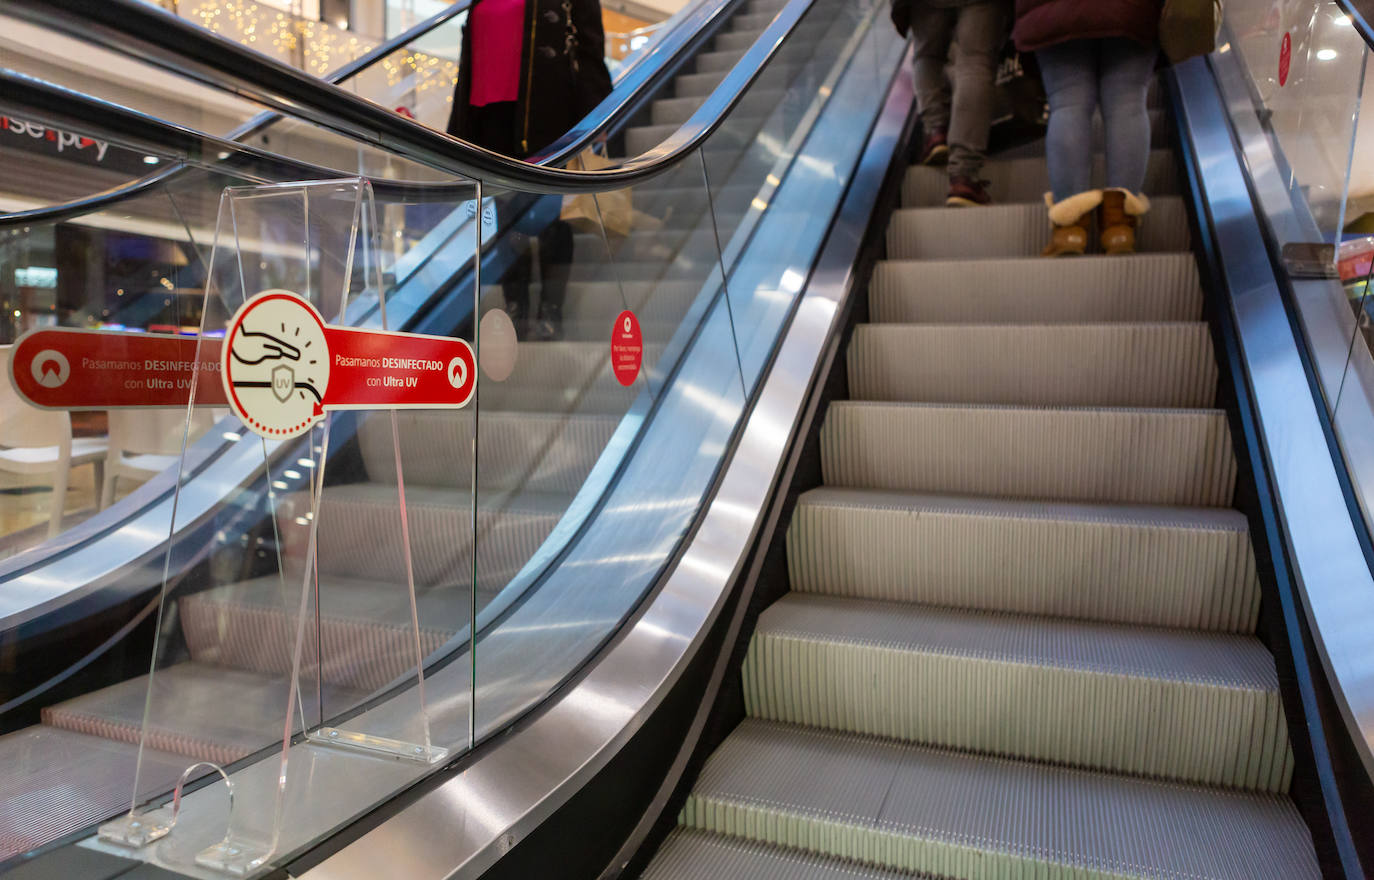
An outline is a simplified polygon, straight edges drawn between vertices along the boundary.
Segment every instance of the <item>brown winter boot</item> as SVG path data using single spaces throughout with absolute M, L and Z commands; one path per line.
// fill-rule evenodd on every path
M 1053 257 L 1081 255 L 1085 252 L 1088 241 L 1087 225 L 1094 209 L 1101 203 L 1103 194 L 1101 190 L 1090 190 L 1069 197 L 1057 203 L 1053 201 L 1052 194 L 1046 192 L 1045 199 L 1053 229 L 1050 241 L 1042 253 L 1043 257 Z
M 1106 255 L 1119 255 L 1135 253 L 1135 234 L 1138 218 L 1149 210 L 1149 202 L 1145 196 L 1134 194 L 1125 189 L 1114 188 L 1103 191 L 1098 220 L 1099 237 L 1102 250 Z

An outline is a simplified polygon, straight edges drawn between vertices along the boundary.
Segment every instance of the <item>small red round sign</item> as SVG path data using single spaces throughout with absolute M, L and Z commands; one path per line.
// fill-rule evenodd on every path
M 1278 73 L 1279 86 L 1285 86 L 1289 74 L 1291 58 L 1291 32 L 1285 32 L 1281 40 L 1279 56 Z
M 626 310 L 617 315 L 612 331 L 610 351 L 612 368 L 618 381 L 624 386 L 631 386 L 636 379 L 641 368 L 643 351 L 642 337 L 639 323 L 633 312 Z

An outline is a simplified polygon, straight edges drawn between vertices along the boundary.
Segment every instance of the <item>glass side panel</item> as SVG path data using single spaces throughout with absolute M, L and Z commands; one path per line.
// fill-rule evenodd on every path
M 1374 124 L 1365 102 L 1370 50 L 1347 16 L 1334 1 L 1276 5 L 1248 3 L 1227 4 L 1222 46 L 1212 59 L 1247 161 L 1259 204 L 1279 250 L 1278 259 L 1286 272 L 1325 403 L 1367 522 L 1374 527 L 1374 367 L 1369 340 L 1368 257 L 1374 250 L 1374 229 L 1369 219 L 1374 208 Z

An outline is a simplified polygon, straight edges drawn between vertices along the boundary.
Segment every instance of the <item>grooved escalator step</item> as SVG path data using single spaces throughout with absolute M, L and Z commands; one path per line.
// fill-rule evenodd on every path
M 1062 323 L 1195 321 L 1202 315 L 1202 295 L 1194 258 L 1188 253 L 1050 260 L 1034 258 L 944 261 L 885 260 L 877 264 L 869 290 L 870 318 L 874 323 L 940 323 L 1051 324 Z
M 35 725 L 0 736 L 0 862 L 128 810 L 136 782 L 140 792 L 170 791 L 190 762 L 184 755 L 161 751 L 149 746 L 140 751 L 137 742 L 125 742 L 42 725 Z
M 861 324 L 855 328 L 848 350 L 847 362 L 851 396 L 863 400 L 1063 406 L 1206 407 L 1215 401 L 1217 374 L 1208 327 L 1204 322 L 1142 324 L 1002 325 Z
M 749 49 L 761 34 L 763 29 L 744 28 L 736 20 L 732 20 L 731 24 L 735 29 L 729 32 L 718 34 L 714 41 L 714 48 L 719 51 L 744 51 Z
M 975 259 L 1038 256 L 1048 240 L 1051 225 L 1043 202 L 968 208 L 910 208 L 894 211 L 887 233 L 888 257 L 895 259 Z M 1181 198 L 1170 196 L 1152 200 L 1152 210 L 1141 220 L 1136 243 L 1141 252 L 1176 252 L 1189 249 L 1189 235 L 1186 211 Z
M 682 812 L 682 823 L 689 827 L 885 867 L 971 880 L 1096 878 L 1314 880 L 1320 875 L 1310 833 L 1288 798 L 1151 780 L 957 752 L 746 719 L 708 760 Z
M 787 531 L 788 579 L 793 591 L 1113 622 L 1239 633 L 1253 633 L 1261 601 L 1246 517 L 1232 509 L 1055 503 L 875 490 L 818 488 L 801 495 Z
M 1237 471 L 1224 411 L 1184 410 L 976 406 L 838 401 L 830 405 L 821 433 L 821 456 L 826 485 L 1002 497 L 1198 506 L 1226 506 L 1231 503 Z
M 726 71 L 678 75 L 673 79 L 675 95 L 679 97 L 695 97 L 699 103 L 723 81 Z
M 189 661 L 160 668 L 152 675 L 151 697 L 146 674 L 43 709 L 43 723 L 59 728 L 137 745 L 145 728 L 145 710 L 147 706 L 146 745 L 150 748 L 225 765 L 273 743 L 280 743 L 289 705 L 289 674 L 276 677 Z M 326 684 L 321 689 L 326 714 L 338 714 L 365 698 L 365 692 Z M 313 703 L 314 688 L 299 693 L 307 704 L 307 717 L 319 714 Z
M 861 867 L 850 861 L 816 855 L 690 829 L 679 828 L 671 833 L 660 847 L 640 880 L 922 880 L 920 876 L 909 873 Z
M 700 53 L 695 56 L 695 71 L 699 73 L 728 71 L 735 66 L 745 54 L 746 49 L 735 49 L 727 51 L 721 50 Z
M 395 412 L 396 432 L 393 436 L 391 413 L 374 413 L 359 419 L 358 439 L 367 473 L 372 482 L 395 485 L 397 478 L 395 439 L 399 437 L 403 478 L 408 487 L 422 486 L 467 489 L 473 482 L 473 441 L 477 438 L 481 470 L 478 486 L 484 490 L 515 490 L 572 494 L 579 489 L 621 420 L 617 415 L 505 412 L 483 409 L 479 420 L 471 410 L 404 410 Z M 609 320 L 599 327 L 602 340 L 610 339 L 611 325 Z M 473 424 L 480 425 L 479 437 L 473 438 Z
M 911 604 L 789 593 L 762 613 L 742 669 L 746 710 L 751 717 L 1113 772 L 1269 792 L 1287 791 L 1292 762 L 1273 658 L 1254 637 L 951 609 Z
M 407 548 L 401 538 L 402 515 L 396 485 L 370 482 L 326 486 L 320 499 L 316 544 L 321 576 L 371 579 L 388 589 L 404 590 L 407 582 Z M 410 569 L 417 589 L 469 585 L 473 576 L 473 494 L 470 490 L 407 486 L 404 522 L 409 526 Z M 476 495 L 478 552 L 476 576 L 479 591 L 494 592 L 504 586 L 536 551 L 567 509 L 571 493 L 479 491 Z M 303 570 L 309 547 L 310 499 L 302 493 L 279 501 L 278 522 L 288 573 Z
M 405 583 L 388 584 L 340 577 L 320 577 L 318 585 L 320 628 L 315 628 L 315 601 L 308 603 L 302 667 L 312 677 L 318 667 L 322 680 L 333 685 L 365 691 L 377 690 L 416 668 L 415 641 Z M 180 599 L 177 606 L 188 649 L 196 662 L 272 675 L 287 675 L 291 672 L 302 583 L 298 578 L 284 584 L 277 576 L 269 576 L 208 589 Z M 422 655 L 428 656 L 469 623 L 471 612 L 471 588 L 464 584 L 417 591 L 416 606 Z M 324 663 L 319 667 L 316 654 L 323 653 Z
M 996 203 L 1041 202 L 1044 194 L 1049 190 L 1048 167 L 1043 157 L 1000 159 L 993 157 L 985 164 L 979 176 L 989 181 L 988 192 Z M 944 206 L 949 184 L 947 169 L 928 166 L 913 166 L 907 170 L 903 183 L 901 203 L 905 207 Z M 1181 192 L 1174 158 L 1171 150 L 1151 150 L 1143 190 L 1151 198 L 1167 195 L 1177 195 Z M 1099 154 L 1094 161 L 1093 186 L 1105 186 L 1105 158 Z

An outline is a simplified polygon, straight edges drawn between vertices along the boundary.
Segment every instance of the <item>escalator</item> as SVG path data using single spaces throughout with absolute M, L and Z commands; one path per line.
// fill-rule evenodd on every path
M 629 188 L 636 219 L 627 235 L 578 229 L 561 339 L 521 340 L 509 375 L 484 374 L 473 408 L 339 414 L 300 442 L 261 447 L 230 417 L 190 445 L 162 485 L 165 499 L 201 504 L 129 568 L 73 587 L 72 595 L 130 597 L 158 615 L 146 625 L 115 603 L 64 608 L 36 644 L 61 644 L 62 626 L 107 615 L 120 630 L 22 706 L 42 722 L 0 735 L 0 867 L 23 876 L 261 873 L 289 876 L 765 878 L 1052 877 L 1359 877 L 1370 793 L 1357 699 L 1300 523 L 1315 516 L 1293 486 L 1290 419 L 1263 409 L 1277 356 L 1263 359 L 1246 320 L 1258 300 L 1234 264 L 1268 263 L 1226 238 L 1263 212 L 1216 195 L 1254 142 L 1216 135 L 1252 96 L 1226 91 L 1227 52 L 1165 73 L 1153 95 L 1147 214 L 1135 256 L 1044 261 L 1046 169 L 1039 140 L 1003 145 L 987 165 L 993 207 L 944 209 L 944 174 L 901 161 L 914 134 L 903 52 L 878 2 L 746 0 L 703 3 L 626 75 L 624 89 L 530 167 L 460 145 L 247 57 L 202 82 L 287 112 L 286 135 L 245 148 L 90 103 L 107 136 L 144 129 L 200 147 L 170 149 L 211 196 L 227 183 L 301 187 L 311 169 L 373 176 L 382 239 L 404 242 L 329 320 L 466 338 L 482 351 L 487 317 L 504 314 L 500 277 L 570 193 Z M 204 54 L 197 45 L 147 46 L 157 16 L 92 8 L 92 40 L 167 70 Z M 643 368 L 626 384 L 607 353 L 607 330 L 629 311 L 642 327 Z M 601 177 L 558 170 L 571 154 L 606 136 L 630 158 Z M 1355 502 L 1336 493 L 1318 504 L 1328 560 L 1338 559 L 1337 527 L 1364 533 Z M 448 751 L 431 765 L 347 750 L 323 740 L 336 736 Z M 128 822 L 172 819 L 164 840 L 136 846 L 91 827 L 124 812 Z M 12 0 L 11 7 L 67 33 L 81 0 Z M 88 528 L 44 551 L 115 553 L 120 531 Z M 262 859 L 242 867 L 201 856 L 259 846 Z M 1344 472 L 1355 453 L 1322 440 L 1321 462 Z M 1279 335 L 1296 350 L 1316 337 L 1285 319 Z M 1284 389 L 1327 415 L 1314 385 Z M 13 80 L 32 106 L 59 93 Z M 1362 594 L 1337 606 L 1361 621 Z
M 910 168 L 869 290 L 868 321 L 854 327 L 846 348 L 847 399 L 830 402 L 819 437 L 823 484 L 800 495 L 786 536 L 789 592 L 761 613 L 740 674 L 747 717 L 710 757 L 646 878 L 854 876 L 846 859 L 932 876 L 1320 877 L 1308 830 L 1288 797 L 1293 761 L 1274 660 L 1256 634 L 1261 596 L 1246 517 L 1233 508 L 1237 467 L 1224 411 L 1216 409 L 1218 376 L 1173 156 L 1162 148 L 1151 155 L 1150 202 L 1135 256 L 1044 261 L 1044 159 L 992 157 L 987 170 L 995 207 L 944 209 L 944 177 L 935 168 Z

